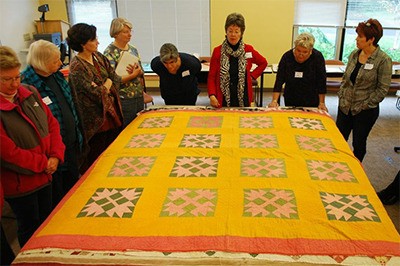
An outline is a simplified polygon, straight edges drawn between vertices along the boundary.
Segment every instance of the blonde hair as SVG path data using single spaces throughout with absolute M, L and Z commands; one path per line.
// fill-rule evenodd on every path
M 311 48 L 312 50 L 315 42 L 315 39 L 313 35 L 312 34 L 307 32 L 304 32 L 297 36 L 297 37 L 295 41 L 294 42 L 295 47 L 300 46 L 311 50 Z
M 33 68 L 48 73 L 49 71 L 47 67 L 49 60 L 52 60 L 55 55 L 56 55 L 60 56 L 61 54 L 59 48 L 54 44 L 48 41 L 44 40 L 39 40 L 34 42 L 30 45 L 27 57 L 27 64 L 31 65 Z
M 126 26 L 130 29 L 134 28 L 133 27 L 132 23 L 130 23 L 127 19 L 123 18 L 116 18 L 112 20 L 110 27 L 110 37 L 114 38 L 115 36 L 123 30 L 124 26 Z
M 0 46 L 0 69 L 3 70 L 7 70 L 19 67 L 20 69 L 21 65 L 17 55 L 13 49 L 7 46 Z

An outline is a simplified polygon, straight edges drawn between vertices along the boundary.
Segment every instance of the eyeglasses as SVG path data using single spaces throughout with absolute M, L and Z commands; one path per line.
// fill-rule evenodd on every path
M 8 83 L 10 84 L 16 81 L 21 81 L 19 80 L 23 77 L 22 74 L 17 75 L 19 76 L 13 77 L 0 77 L 1 82 L 4 83 Z
M 299 55 L 300 55 L 306 56 L 312 53 L 312 49 L 310 49 L 303 47 L 296 47 L 292 50 Z
M 227 33 L 227 35 L 232 35 L 230 36 L 235 35 L 240 35 L 241 33 L 241 31 L 236 31 L 228 30 Z
M 364 21 L 363 23 L 368 27 L 373 27 L 371 28 L 376 29 L 377 27 L 377 25 L 373 23 L 367 22 L 369 21 Z

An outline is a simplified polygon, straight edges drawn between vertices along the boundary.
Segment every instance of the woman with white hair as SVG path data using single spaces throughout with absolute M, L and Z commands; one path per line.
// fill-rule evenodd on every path
M 79 176 L 78 156 L 82 147 L 83 140 L 80 128 L 80 124 L 70 88 L 62 73 L 59 70 L 62 63 L 60 59 L 60 50 L 56 45 L 48 41 L 43 40 L 39 40 L 31 43 L 27 57 L 27 61 L 28 65 L 22 73 L 22 82 L 34 86 L 39 92 L 44 102 L 50 109 L 55 118 L 57 119 L 60 125 L 60 131 L 63 142 L 66 146 L 65 155 L 64 153 L 65 160 L 64 164 L 60 165 L 57 170 L 53 175 L 53 206 L 55 207 L 58 203 L 76 182 Z
M 110 36 L 115 40 L 105 49 L 104 54 L 108 59 L 113 67 L 116 68 L 124 52 L 125 53 L 129 53 L 134 56 L 131 58 L 137 58 L 136 62 L 132 61 L 128 66 L 126 75 L 122 75 L 122 78 L 119 92 L 123 115 L 124 119 L 123 124 L 124 128 L 136 117 L 137 113 L 144 109 L 144 95 L 151 97 L 151 96 L 144 94 L 144 72 L 141 64 L 138 50 L 129 43 L 132 37 L 132 30 L 133 26 L 129 21 L 124 18 L 116 18 L 112 20 L 110 27 Z
M 279 63 L 273 93 L 272 100 L 268 107 L 279 107 L 278 101 L 284 84 L 284 96 L 285 106 L 314 107 L 327 111 L 325 104 L 326 86 L 326 77 L 325 60 L 321 52 L 314 48 L 315 39 L 312 34 L 304 32 L 297 37 L 294 43 L 294 48 L 284 53 Z

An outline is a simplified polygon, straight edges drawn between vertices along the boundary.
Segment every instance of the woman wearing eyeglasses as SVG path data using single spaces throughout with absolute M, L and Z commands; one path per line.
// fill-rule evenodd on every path
M 311 107 L 317 107 L 322 110 L 328 111 L 325 105 L 326 85 L 326 76 L 325 61 L 322 53 L 314 48 L 315 39 L 312 34 L 304 32 L 299 35 L 294 42 L 294 48 L 284 53 L 279 63 L 275 82 L 273 90 L 272 102 L 267 107 L 279 107 L 278 102 L 284 85 L 284 101 L 286 106 Z
M 52 209 L 52 175 L 63 161 L 65 148 L 60 133 L 60 128 L 56 118 L 52 115 L 51 111 L 43 101 L 36 89 L 29 85 L 21 84 L 20 69 L 21 65 L 16 54 L 10 47 L 0 46 L 0 118 L 1 184 L 3 188 L 5 200 L 8 202 L 16 217 L 18 229 L 17 233 L 20 246 L 24 245 L 50 213 Z
M 356 29 L 357 34 L 356 43 L 357 47 L 350 55 L 348 59 L 348 63 L 342 80 L 342 84 L 338 93 L 339 99 L 339 103 L 336 124 L 345 139 L 348 140 L 350 134 L 352 131 L 352 138 L 353 152 L 356 157 L 361 163 L 366 153 L 367 138 L 379 115 L 379 104 L 384 98 L 388 92 L 391 83 L 392 67 L 392 62 L 390 57 L 380 49 L 378 43 L 383 34 L 383 30 L 379 21 L 375 19 L 371 19 L 359 23 Z
M 241 14 L 233 13 L 227 16 L 225 24 L 225 39 L 222 44 L 214 48 L 210 62 L 210 66 L 207 83 L 208 89 L 208 93 L 210 100 L 210 105 L 216 108 L 225 107 L 250 107 L 253 103 L 252 79 L 256 79 L 261 76 L 264 70 L 267 66 L 267 60 L 250 45 L 244 43 L 243 36 L 245 29 L 245 19 Z M 253 63 L 257 66 L 251 71 Z
M 115 139 L 121 131 L 123 122 L 123 116 L 118 89 L 122 78 L 116 74 L 108 59 L 98 51 L 98 47 L 99 43 L 96 34 L 97 30 L 95 26 L 84 23 L 79 23 L 72 26 L 68 31 L 67 41 L 69 46 L 78 53 L 71 61 L 70 65 L 69 84 L 74 95 L 78 111 L 81 117 L 84 136 L 84 141 L 89 147 L 86 163 L 81 168 L 81 172 L 85 171 L 98 157 Z
M 129 53 L 137 62 L 132 61 L 128 66 L 125 75 L 122 75 L 122 81 L 119 92 L 124 119 L 124 128 L 138 115 L 136 114 L 144 109 L 144 72 L 141 64 L 138 50 L 129 43 L 132 36 L 132 29 L 133 25 L 127 20 L 123 18 L 116 18 L 112 20 L 110 28 L 110 36 L 115 40 L 105 49 L 104 54 L 109 60 L 112 66 L 116 68 L 124 53 Z

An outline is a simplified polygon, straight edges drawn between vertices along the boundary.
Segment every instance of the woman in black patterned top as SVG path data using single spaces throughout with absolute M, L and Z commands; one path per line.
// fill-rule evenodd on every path
M 69 83 L 75 98 L 77 104 L 77 108 L 81 116 L 85 143 L 87 143 L 89 148 L 86 165 L 84 165 L 82 171 L 86 170 L 119 134 L 122 128 L 123 118 L 121 105 L 118 92 L 121 80 L 121 77 L 116 74 L 108 59 L 97 50 L 99 43 L 96 36 L 96 27 L 83 23 L 78 23 L 69 29 L 67 40 L 69 46 L 79 53 L 71 61 L 70 66 Z

